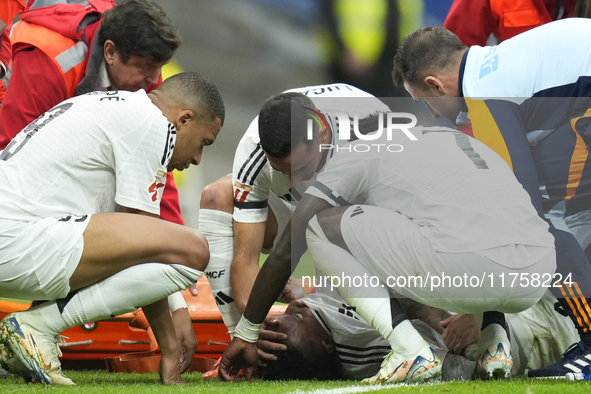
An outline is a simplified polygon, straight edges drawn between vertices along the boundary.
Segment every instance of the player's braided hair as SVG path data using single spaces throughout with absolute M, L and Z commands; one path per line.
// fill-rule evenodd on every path
M 127 0 L 104 12 L 103 20 L 98 35 L 99 43 L 102 48 L 107 40 L 113 41 L 122 60 L 125 64 L 132 55 L 144 57 L 154 62 L 168 62 L 172 57 L 175 50 L 180 46 L 181 40 L 177 31 L 170 20 L 159 6 L 149 0 Z
M 409 34 L 404 38 L 399 46 L 393 61 L 394 65 L 392 76 L 395 86 L 401 86 L 405 81 L 417 87 L 430 70 L 441 70 L 450 66 L 455 59 L 454 54 L 467 48 L 454 33 L 441 26 L 430 26 L 421 28 Z

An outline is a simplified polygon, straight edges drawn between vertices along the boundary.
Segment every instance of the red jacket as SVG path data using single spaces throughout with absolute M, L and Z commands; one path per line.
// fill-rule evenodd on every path
M 492 32 L 501 42 L 518 34 L 556 19 L 572 16 L 575 0 L 562 0 L 564 10 L 562 15 L 556 15 L 556 0 L 455 0 L 447 16 L 444 26 L 457 35 L 464 44 L 468 46 L 476 45 L 485 46 L 490 35 Z
M 0 150 L 26 126 L 40 115 L 64 100 L 93 90 L 100 66 L 103 61 L 103 50 L 94 39 L 102 22 L 96 10 L 105 10 L 112 7 L 114 3 L 110 0 L 86 0 L 99 7 L 83 6 L 76 4 L 62 4 L 23 11 L 20 15 L 23 26 L 16 26 L 14 32 L 23 34 L 13 34 L 13 52 L 12 73 L 0 112 Z M 175 223 L 184 224 L 181 216 L 177 190 L 171 173 L 169 173 L 161 204 L 161 218 Z M 87 15 L 84 28 L 77 30 L 80 24 Z M 74 54 L 66 59 L 65 63 L 61 62 L 64 58 L 64 54 Z M 161 81 L 161 77 L 159 83 L 150 87 L 148 91 L 157 87 Z M 36 1 L 30 0 L 28 8 Z M 30 23 L 39 21 L 42 25 Z M 88 24 L 89 18 L 92 23 Z
M 2 0 L 0 7 L 0 20 L 8 25 L 13 21 L 18 12 L 22 10 L 26 5 L 25 0 Z
M 11 44 L 9 36 L 10 28 L 11 30 L 12 23 L 9 23 L 7 27 L 4 32 L 0 35 L 0 60 L 4 65 L 4 66 L 8 72 L 8 70 L 11 62 L 12 54 Z M 0 80 L 0 103 L 2 103 L 5 93 L 5 88 L 2 80 Z

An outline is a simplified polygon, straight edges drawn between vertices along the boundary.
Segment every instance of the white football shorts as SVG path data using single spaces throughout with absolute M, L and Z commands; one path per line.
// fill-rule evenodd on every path
M 342 214 L 341 227 L 343 238 L 353 256 L 384 284 L 394 292 L 431 306 L 459 313 L 476 313 L 491 311 L 514 313 L 527 309 L 536 303 L 547 290 L 538 282 L 524 286 L 525 281 L 513 281 L 514 274 L 531 279 L 532 274 L 555 273 L 555 249 L 524 245 L 505 245 L 481 251 L 452 253 L 444 253 L 433 250 L 429 241 L 430 232 L 436 231 L 433 227 L 417 225 L 413 220 L 393 210 L 373 206 L 353 205 Z M 510 268 L 510 262 L 517 260 L 527 267 L 520 269 Z
M 19 299 L 53 300 L 65 297 L 70 291 L 69 280 L 78 265 L 83 252 L 84 244 L 83 234 L 90 220 L 91 214 L 82 216 L 69 216 L 62 218 L 45 218 L 36 222 L 20 222 L 8 220 L 0 220 L 0 297 L 7 297 Z

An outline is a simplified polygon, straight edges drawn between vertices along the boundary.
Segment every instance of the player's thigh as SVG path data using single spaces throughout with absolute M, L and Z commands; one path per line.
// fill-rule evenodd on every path
M 75 272 L 87 276 L 106 277 L 134 265 L 149 262 L 184 265 L 199 270 L 204 270 L 209 260 L 208 246 L 204 236 L 194 229 L 143 215 L 122 213 L 103 213 L 92 215 L 84 233 L 84 247 L 79 266 Z
M 341 216 L 340 225 L 342 237 L 347 247 L 353 256 L 365 265 L 371 271 L 380 276 L 384 276 L 383 281 L 391 273 L 402 275 L 413 273 L 417 271 L 416 262 L 417 258 L 414 253 L 412 242 L 408 238 L 419 230 L 419 226 L 407 217 L 392 210 L 373 206 L 354 205 L 347 208 Z
M 83 233 L 88 222 L 88 216 L 78 217 L 69 216 L 65 218 L 46 218 L 39 221 L 30 223 L 0 220 L 0 231 L 2 235 L 0 242 L 0 296 L 24 299 L 50 300 L 65 297 L 70 290 L 69 279 L 78 265 L 83 248 Z
M 229 174 L 206 186 L 203 190 L 201 194 L 200 209 L 211 209 L 225 212 L 231 214 L 233 211 L 233 196 L 232 175 Z

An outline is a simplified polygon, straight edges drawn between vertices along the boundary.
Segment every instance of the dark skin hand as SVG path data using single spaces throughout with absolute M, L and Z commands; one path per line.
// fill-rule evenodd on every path
M 461 354 L 467 346 L 477 341 L 479 337 L 479 328 L 473 316 L 469 314 L 455 314 L 440 322 L 445 328 L 442 336 L 445 344 L 451 353 L 457 354 Z
M 261 324 L 275 301 L 283 291 L 291 274 L 291 260 L 298 261 L 307 249 L 305 237 L 306 226 L 311 219 L 317 213 L 332 206 L 325 201 L 309 195 L 304 195 L 293 214 L 278 244 L 266 261 L 256 279 L 244 315 L 252 323 Z M 249 343 L 235 336 L 223 354 L 219 369 L 219 376 L 221 380 L 234 381 L 240 369 L 244 370 L 246 379 L 251 380 L 258 358 L 258 349 L 256 343 Z
M 424 322 L 440 334 L 444 333 L 445 326 L 443 325 L 443 321 L 447 319 L 451 316 L 448 312 L 441 309 L 428 306 L 417 302 L 409 298 L 397 298 L 399 304 L 410 320 L 416 319 Z
M 288 339 L 287 335 L 284 333 L 268 330 L 272 326 L 278 326 L 279 322 L 269 315 L 263 323 L 263 325 L 259 333 L 259 338 L 256 343 L 258 350 L 258 355 L 259 359 L 258 366 L 265 366 L 267 361 L 274 361 L 278 359 L 273 353 L 280 351 L 287 351 L 287 346 L 282 343 Z

